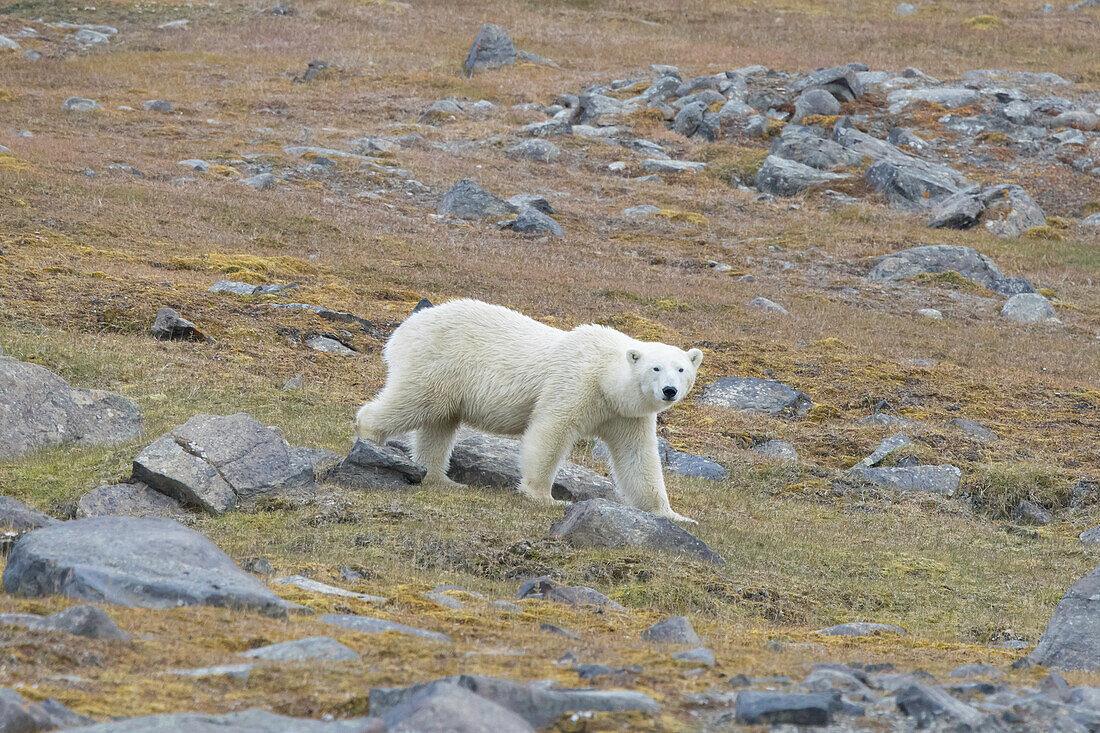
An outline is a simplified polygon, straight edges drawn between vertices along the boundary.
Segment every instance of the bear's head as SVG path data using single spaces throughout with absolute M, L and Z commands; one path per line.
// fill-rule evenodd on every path
M 662 411 L 676 404 L 691 390 L 703 355 L 699 349 L 694 348 L 686 352 L 676 347 L 659 343 L 645 343 L 642 348 L 627 349 L 626 359 L 644 398 L 654 410 Z

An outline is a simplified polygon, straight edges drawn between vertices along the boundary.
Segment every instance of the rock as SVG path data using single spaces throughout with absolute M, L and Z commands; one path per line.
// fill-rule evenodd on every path
M 1013 278 L 1006 278 L 992 259 L 971 248 L 952 245 L 927 245 L 904 250 L 879 258 L 868 275 L 868 279 L 878 281 L 890 281 L 912 278 L 921 273 L 942 273 L 955 272 L 995 292 L 1020 287 L 1020 283 L 1011 282 Z
M 916 151 L 921 151 L 928 147 L 928 143 L 910 130 L 902 127 L 894 127 L 890 131 L 887 137 L 887 141 L 896 146 L 903 147 L 908 147 Z
M 116 639 L 129 639 L 129 635 L 119 629 L 113 620 L 99 607 L 88 604 L 80 604 L 42 618 L 28 625 L 29 629 L 45 631 L 57 631 L 90 638 L 103 640 Z
M 831 93 L 823 89 L 810 89 L 801 93 L 795 102 L 795 112 L 791 120 L 792 124 L 801 124 L 802 120 L 810 115 L 831 116 L 839 115 L 841 111 L 840 103 Z
M 7 36 L 0 35 L 0 50 L 20 50 L 21 48 L 20 44 Z
M 908 491 L 924 491 L 952 496 L 957 489 L 961 480 L 961 471 L 957 467 L 949 465 L 899 467 L 885 468 L 881 467 L 851 469 L 850 475 L 886 488 Z
M 258 286 L 243 282 L 220 280 L 209 288 L 209 292 L 229 292 L 238 295 L 251 295 L 256 293 Z
M 704 386 L 697 400 L 700 404 L 717 406 L 772 415 L 786 415 L 801 416 L 814 404 L 805 393 L 777 381 L 754 378 L 724 377 Z
M 178 312 L 170 308 L 162 307 L 158 311 L 150 330 L 153 337 L 159 340 L 182 340 L 202 342 L 208 340 L 208 336 L 192 322 L 182 318 Z
M 288 606 L 255 579 L 239 569 L 232 560 L 203 536 L 173 521 L 159 518 L 97 517 L 66 522 L 33 531 L 17 541 L 3 574 L 4 590 L 15 595 L 34 597 L 58 594 L 84 601 L 148 608 L 171 608 L 183 605 L 233 606 L 279 617 L 285 616 Z
M 177 501 L 139 482 L 113 485 L 102 485 L 81 496 L 77 503 L 76 517 L 81 518 L 103 516 L 155 517 L 171 518 L 178 521 L 190 515 Z
M 782 135 L 776 138 L 771 145 L 770 154 L 789 161 L 794 161 L 818 170 L 831 170 L 860 164 L 861 156 L 836 142 L 805 131 L 808 128 L 793 128 L 789 125 Z
M 596 93 L 588 93 L 580 95 L 575 123 L 579 124 L 597 123 L 602 120 L 606 123 L 613 121 L 628 110 L 628 106 L 616 98 Z
M 547 575 L 528 581 L 521 586 L 516 595 L 515 600 L 533 599 L 542 600 L 570 605 L 592 605 L 610 608 L 616 610 L 625 610 L 624 607 L 595 590 L 584 586 L 569 586 L 554 580 Z
M 84 28 L 73 34 L 73 38 L 78 42 L 86 46 L 104 44 L 108 44 L 110 41 L 109 37 L 105 34 L 89 28 Z
M 318 488 L 314 480 L 314 469 L 309 451 L 291 448 L 277 429 L 264 426 L 245 412 L 227 416 L 197 415 L 147 446 L 134 461 L 132 478 L 186 505 L 195 506 L 213 514 L 219 514 L 263 496 L 277 494 L 312 495 Z
M 1100 544 L 1100 525 L 1090 528 L 1084 531 L 1079 535 L 1079 539 L 1082 543 L 1089 544 Z
M 327 614 L 319 617 L 318 621 L 356 632 L 368 634 L 375 634 L 391 632 L 428 639 L 434 641 L 450 643 L 450 638 L 444 634 L 425 630 L 378 618 L 355 615 Z
M 369 603 L 384 604 L 388 602 L 386 598 L 355 592 L 318 582 L 300 575 L 292 575 L 271 580 L 272 584 L 283 586 L 291 586 L 311 592 L 342 597 L 352 598 Z
M 962 418 L 955 418 L 948 421 L 948 425 L 955 427 L 966 434 L 986 442 L 994 442 L 999 439 L 996 433 L 976 422 Z
M 460 687 L 515 713 L 536 729 L 545 729 L 567 713 L 640 711 L 646 713 L 657 713 L 660 706 L 650 697 L 642 693 L 622 690 L 565 689 L 533 684 L 526 685 L 507 680 L 479 675 L 459 675 L 404 688 L 374 688 L 370 690 L 369 707 L 373 715 L 378 715 L 388 720 L 389 713 L 406 702 L 430 691 L 448 687 Z
M 511 206 L 504 201 L 480 188 L 472 179 L 462 179 L 445 193 L 438 207 L 438 212 L 467 220 L 481 219 L 514 213 Z
M 692 137 L 696 132 L 702 122 L 704 114 L 707 110 L 707 104 L 702 101 L 696 101 L 685 105 L 676 115 L 672 124 L 672 130 L 686 137 Z
M 559 157 L 561 152 L 557 145 L 545 139 L 528 139 L 506 150 L 507 155 L 512 158 L 524 158 L 544 162 L 549 162 Z
M 142 436 L 142 415 L 136 403 L 116 394 L 100 390 L 72 388 L 65 380 L 40 366 L 8 357 L 0 356 L 0 428 L 0 459 L 16 457 L 45 447 L 72 443 L 81 446 L 122 444 Z
M 1050 301 L 1042 295 L 1037 293 L 1022 293 L 1011 296 L 1005 303 L 1000 312 L 1001 316 L 1018 323 L 1025 324 L 1047 321 L 1055 318 L 1055 311 Z
M 558 213 L 556 210 L 545 197 L 535 194 L 518 194 L 507 199 L 507 203 L 514 207 L 516 211 L 521 211 L 529 206 L 544 214 L 549 215 L 554 215 Z
M 829 725 L 832 719 L 831 710 L 833 697 L 827 693 L 797 693 L 744 691 L 737 694 L 736 703 L 736 722 L 743 725 L 777 725 L 818 726 Z
M 818 630 L 817 634 L 828 636 L 862 637 L 883 633 L 894 633 L 906 636 L 906 631 L 898 626 L 869 622 L 850 622 Z
M 728 473 L 725 467 L 710 458 L 676 450 L 670 448 L 664 456 L 663 465 L 670 471 L 677 474 L 691 477 L 715 481 L 724 479 Z
M 19 693 L 12 689 L 0 688 L 0 731 L 7 733 L 35 733 L 61 728 L 72 729 L 76 726 L 90 725 L 94 722 L 92 719 L 76 714 L 57 701 L 50 699 L 43 702 L 33 702 L 25 700 Z
M 1089 215 L 1081 220 L 1081 224 L 1092 227 L 1096 227 L 1100 228 L 1100 212 Z
M 909 160 L 880 160 L 869 167 L 863 176 L 870 188 L 883 196 L 891 203 L 902 208 L 915 209 L 929 208 L 946 198 L 969 186 L 970 182 L 948 166 L 913 158 Z
M 543 622 L 539 626 L 540 631 L 574 640 L 579 640 L 580 636 L 574 632 L 562 627 Z
M 849 64 L 842 66 L 820 69 L 810 73 L 806 86 L 820 88 L 832 94 L 838 101 L 843 102 L 853 101 L 863 95 L 863 86 L 858 77 L 858 72 L 867 70 L 867 66 L 860 64 Z
M 647 642 L 662 644 L 674 644 L 697 645 L 702 642 L 694 630 L 689 619 L 682 616 L 675 616 L 663 620 L 651 626 L 642 632 L 641 638 Z
M 386 711 L 383 718 L 389 733 L 420 733 L 424 731 L 452 731 L 456 733 L 534 733 L 534 728 L 517 714 L 458 685 L 428 685 Z
M 951 109 L 978 104 L 981 100 L 980 93 L 976 90 L 964 87 L 933 87 L 920 89 L 899 89 L 889 93 L 886 99 L 887 103 L 891 105 L 893 110 L 899 110 L 912 102 L 921 101 L 940 105 L 946 108 Z
M 875 425 L 893 429 L 908 429 L 921 427 L 921 424 L 890 414 L 880 412 L 867 416 L 856 421 L 856 425 Z
M 164 100 L 146 100 L 143 104 L 143 108 L 148 111 L 153 111 L 165 113 L 174 111 L 174 107 L 171 102 Z
M 320 352 L 334 354 L 342 356 L 353 356 L 358 353 L 342 341 L 330 335 L 324 334 L 316 334 L 306 339 L 305 344 L 308 348 Z
M 834 173 L 816 169 L 806 165 L 770 154 L 755 176 L 754 183 L 759 191 L 779 196 L 792 196 L 810 187 L 853 178 L 849 175 Z
M 704 169 L 707 164 L 702 162 L 670 160 L 665 160 L 649 158 L 642 161 L 642 169 L 651 173 L 695 173 Z
M 980 188 L 973 187 L 944 198 L 933 210 L 928 225 L 933 228 L 944 228 L 962 230 L 969 229 L 977 225 L 985 208 L 980 195 Z
M 658 552 L 685 556 L 708 563 L 723 564 L 724 560 L 703 542 L 665 517 L 660 517 L 637 508 L 601 499 L 593 499 L 566 507 L 565 518 L 551 526 L 551 536 L 565 540 L 574 547 L 593 548 L 642 548 Z
M 240 179 L 240 182 L 257 190 L 268 190 L 274 187 L 276 180 L 274 175 L 270 173 L 261 173 L 256 175 Z
M 326 482 L 347 488 L 360 490 L 401 489 L 421 482 L 426 474 L 426 469 L 410 460 L 405 452 L 392 445 L 380 445 L 365 439 L 357 439 L 348 455 L 326 478 Z
M 457 599 L 452 597 L 441 591 L 433 591 L 420 594 L 425 598 L 432 601 L 442 607 L 451 610 L 462 610 L 467 608 L 466 604 Z
M 556 221 L 532 206 L 528 206 L 512 221 L 508 222 L 506 226 L 514 231 L 527 234 L 549 234 L 556 237 L 563 237 L 564 233 L 562 227 Z
M 916 681 L 900 688 L 894 692 L 898 709 L 905 715 L 913 719 L 918 729 L 937 725 L 952 724 L 966 726 L 963 730 L 979 730 L 985 718 L 981 712 L 940 689 Z
M 468 76 L 487 69 L 497 68 L 514 64 L 516 60 L 516 50 L 507 32 L 500 26 L 486 22 L 479 30 L 476 36 L 464 63 L 464 70 Z
M 253 662 L 243 664 L 219 665 L 209 667 L 190 669 L 168 669 L 166 673 L 175 675 L 195 678 L 218 677 L 227 677 L 238 680 L 247 680 L 256 666 Z
M 67 111 L 78 112 L 84 112 L 99 111 L 103 109 L 97 102 L 91 99 L 73 96 L 68 98 L 62 103 L 62 108 Z
M 797 462 L 799 458 L 798 452 L 792 444 L 786 441 L 775 439 L 770 439 L 758 445 L 753 446 L 751 450 L 768 458 L 776 460 Z
M 1041 208 L 1027 192 L 1018 185 L 1004 184 L 982 189 L 981 197 L 985 212 L 983 218 L 986 229 L 997 236 L 1005 238 L 1014 238 L 1022 235 L 1030 229 L 1048 224 Z
M 35 509 L 28 507 L 12 497 L 0 495 L 0 531 L 7 531 L 22 533 L 43 527 L 59 524 L 59 520 L 53 518 Z
M 443 99 L 435 102 L 420 116 L 419 121 L 424 124 L 439 124 L 447 121 L 456 119 L 464 115 L 464 109 L 461 103 L 452 99 Z
M 703 647 L 699 647 L 694 649 L 673 653 L 671 658 L 684 662 L 700 664 L 710 667 L 714 666 L 716 662 L 713 651 L 708 648 Z
M 192 713 L 158 715 L 118 720 L 92 725 L 89 718 L 78 724 L 88 727 L 69 728 L 67 733 L 150 733 L 156 731 L 186 731 L 190 733 L 224 733 L 229 730 L 238 733 L 325 733 L 387 733 L 383 722 L 375 718 L 363 718 L 326 722 L 309 719 L 292 718 L 274 714 L 265 710 L 254 709 L 220 715 Z
M 748 303 L 748 307 L 757 309 L 767 313 L 773 313 L 781 315 L 789 315 L 788 311 L 780 305 L 764 297 L 756 297 Z
M 724 130 L 728 130 L 737 125 L 744 123 L 745 120 L 754 113 L 754 109 L 743 101 L 736 99 L 730 99 L 719 109 L 718 116 L 719 127 Z
M 926 318 L 933 320 L 943 320 L 944 317 L 942 312 L 936 309 L 926 308 L 922 308 L 917 311 L 918 314 Z
M 1026 500 L 1021 500 L 1013 509 L 1011 513 L 1011 519 L 1019 524 L 1038 526 L 1045 526 L 1050 524 L 1052 520 L 1052 513 L 1036 503 Z
M 899 3 L 894 10 L 895 15 L 899 17 L 907 17 L 916 13 L 918 8 L 910 3 Z
M 871 454 L 854 465 L 852 469 L 868 468 L 875 466 L 896 450 L 913 445 L 907 436 L 901 434 L 897 434 L 883 440 L 880 444 Z
M 570 120 L 566 119 L 551 119 L 547 120 L 531 123 L 520 128 L 518 133 L 532 137 L 544 137 L 562 135 L 571 135 L 573 126 Z
M 1005 673 L 1000 669 L 988 664 L 980 663 L 978 664 L 969 664 L 958 667 L 950 672 L 948 676 L 957 679 L 969 679 L 977 677 L 981 677 L 993 679 L 998 679 L 1004 677 Z
M 320 660 L 336 662 L 358 660 L 359 656 L 354 650 L 329 637 L 317 636 L 264 646 L 240 653 L 240 656 L 256 659 L 285 662 L 311 660 Z

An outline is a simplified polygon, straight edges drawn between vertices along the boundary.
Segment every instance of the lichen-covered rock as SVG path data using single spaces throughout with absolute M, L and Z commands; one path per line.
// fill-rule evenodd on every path
M 855 468 L 851 469 L 849 475 L 886 488 L 907 491 L 924 491 L 952 496 L 958 488 L 961 478 L 961 471 L 957 467 L 949 465 L 924 466 Z
M 850 175 L 829 172 L 770 154 L 755 176 L 754 182 L 759 191 L 779 196 L 792 196 L 810 187 L 851 179 Z
M 468 53 L 464 66 L 467 76 L 488 69 L 497 68 L 514 64 L 516 60 L 516 50 L 513 43 L 505 29 L 495 24 L 485 23 L 479 30 Z
M 591 588 L 583 586 L 570 586 L 554 580 L 547 575 L 528 581 L 521 586 L 516 595 L 515 600 L 534 599 L 543 600 L 570 605 L 591 605 L 611 608 L 617 610 L 625 610 L 623 606 L 612 600 L 603 594 Z
M 472 220 L 481 219 L 514 213 L 513 208 L 503 200 L 484 190 L 472 179 L 462 179 L 446 192 L 440 202 L 438 209 L 439 214 L 447 214 L 461 219 Z
M 704 386 L 697 400 L 700 404 L 720 406 L 728 408 L 774 415 L 802 415 L 814 404 L 805 393 L 777 381 L 752 378 L 724 377 Z
M 995 292 L 1020 292 L 1020 288 L 1028 288 L 1023 292 L 1034 291 L 1026 280 L 1005 277 L 993 259 L 969 247 L 950 245 L 927 245 L 907 249 L 884 256 L 878 259 L 867 277 L 871 280 L 886 281 L 909 279 L 924 273 L 933 274 L 955 272 Z
M 78 500 L 76 513 L 78 518 L 102 516 L 162 517 L 179 520 L 190 514 L 176 500 L 141 483 L 137 482 L 112 485 L 105 485 L 97 487 L 84 495 Z
M 999 315 L 1009 320 L 1024 324 L 1036 323 L 1050 320 L 1055 318 L 1055 311 L 1051 302 L 1041 294 L 1035 293 L 1021 293 L 1012 296 L 1004 303 Z
M 58 524 L 58 520 L 26 505 L 11 497 L 5 496 L 0 496 L 0 531 L 8 531 L 21 533 L 47 526 Z
M 401 489 L 420 483 L 426 474 L 426 469 L 413 462 L 404 451 L 393 445 L 379 445 L 370 440 L 358 439 L 349 453 L 325 479 L 326 482 L 358 490 Z

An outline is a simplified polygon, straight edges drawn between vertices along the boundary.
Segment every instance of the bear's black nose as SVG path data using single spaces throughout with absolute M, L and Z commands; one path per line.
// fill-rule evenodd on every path
M 677 393 L 677 388 L 669 386 L 662 389 L 665 400 L 671 400 L 675 398 Z

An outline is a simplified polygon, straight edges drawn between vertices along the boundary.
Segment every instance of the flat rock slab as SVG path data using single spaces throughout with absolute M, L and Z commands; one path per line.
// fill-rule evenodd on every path
M 406 452 L 394 445 L 379 445 L 370 440 L 358 439 L 348 454 L 325 479 L 326 483 L 330 483 L 346 488 L 362 490 L 400 489 L 421 483 L 426 473 L 426 469 L 412 461 Z
M 831 722 L 832 695 L 825 693 L 796 693 L 753 691 L 745 691 L 738 694 L 736 700 L 736 721 L 744 725 L 772 725 L 823 726 Z
M 253 663 L 244 663 L 231 665 L 219 665 L 210 667 L 190 669 L 173 669 L 167 670 L 167 674 L 194 678 L 213 677 L 229 677 L 234 679 L 245 680 L 249 678 L 252 670 L 257 666 Z
M 21 627 L 38 631 L 55 631 L 97 639 L 129 639 L 129 635 L 119 629 L 112 619 L 101 609 L 94 605 L 80 604 L 44 617 L 31 614 L 0 614 L 0 625 Z
M 97 487 L 81 497 L 77 503 L 77 518 L 102 516 L 162 517 L 179 521 L 191 514 L 174 499 L 150 488 L 141 482 L 112 485 L 105 485 Z
M 906 491 L 924 491 L 952 496 L 958 488 L 961 480 L 961 471 L 957 467 L 949 465 L 932 466 L 888 467 L 854 468 L 849 471 L 849 475 L 882 487 Z
M 142 415 L 136 403 L 119 395 L 105 391 L 73 388 L 62 378 L 40 366 L 0 355 L 0 442 L 0 459 L 15 457 L 49 446 L 73 443 L 80 445 L 118 445 L 142 436 Z
M 385 604 L 389 600 L 385 598 L 351 591 L 319 582 L 300 575 L 294 575 L 271 580 L 272 585 L 293 586 L 307 591 L 329 595 L 352 598 L 370 603 Z
M 387 733 L 383 722 L 374 718 L 365 718 L 328 722 L 280 716 L 267 711 L 255 709 L 221 715 L 194 713 L 159 715 L 107 722 L 83 727 L 67 729 L 67 733 L 154 733 L 173 731 L 186 731 L 192 733 L 285 733 L 291 731 L 298 733 Z
M 671 655 L 673 659 L 687 663 L 700 664 L 710 667 L 714 666 L 716 662 L 714 654 L 711 649 L 704 647 L 699 647 L 685 651 L 676 652 Z
M 526 582 L 520 588 L 516 596 L 516 600 L 535 599 L 572 605 L 592 605 L 611 608 L 617 610 L 625 610 L 625 608 L 601 593 L 591 588 L 583 586 L 570 586 L 554 580 L 548 576 L 543 576 Z
M 329 637 L 317 636 L 264 646 L 241 653 L 241 657 L 271 661 L 307 661 L 318 660 L 339 662 L 356 660 L 360 657 L 354 650 Z
M 1100 577 L 1100 567 L 1077 582 L 1065 595 L 1057 606 L 1047 627 L 1028 659 L 1033 663 L 1059 670 L 1100 670 Z
M 76 714 L 54 699 L 41 702 L 26 701 L 17 691 L 6 688 L 0 688 L 0 731 L 7 733 L 33 733 L 58 729 L 71 729 L 75 726 L 92 725 L 93 719 Z
M 895 689 L 895 698 L 898 709 L 913 720 L 918 728 L 924 728 L 937 724 L 948 724 L 953 723 L 958 726 L 955 730 L 980 730 L 985 717 L 979 710 L 955 698 L 942 689 L 917 682 Z
M 641 638 L 646 641 L 661 644 L 676 644 L 697 645 L 701 643 L 699 636 L 695 632 L 690 620 L 682 616 L 675 616 L 663 620 L 651 626 L 642 632 Z
M 903 628 L 891 625 L 871 622 L 851 622 L 817 630 L 817 634 L 828 636 L 842 636 L 855 637 L 868 636 L 880 633 L 894 633 L 904 635 L 908 634 Z
M 702 541 L 670 520 L 633 507 L 601 499 L 593 499 L 566 507 L 564 519 L 551 526 L 551 536 L 563 539 L 575 547 L 590 548 L 642 548 L 672 554 L 686 556 L 709 563 L 723 564 L 725 560 Z
M 5 496 L 0 496 L 0 531 L 12 531 L 21 533 L 47 526 L 58 524 L 58 520 L 26 505 L 11 497 Z
M 700 404 L 717 406 L 772 415 L 791 415 L 798 416 L 804 414 L 813 404 L 809 397 L 803 392 L 777 381 L 754 378 L 725 377 L 717 380 L 705 386 L 697 400 Z
M 422 733 L 428 731 L 452 731 L 456 733 L 534 733 L 535 729 L 524 719 L 512 711 L 457 685 L 429 685 L 405 698 L 400 704 L 386 710 L 383 718 L 389 733 Z
M 659 712 L 659 706 L 651 697 L 643 693 L 623 690 L 562 689 L 534 684 L 524 684 L 492 677 L 477 675 L 459 675 L 405 688 L 374 688 L 370 690 L 369 707 L 373 714 L 385 717 L 394 709 L 428 690 L 451 686 L 461 687 L 518 715 L 537 730 L 544 729 L 569 712 L 612 712 L 635 711 L 654 713 Z
M 291 605 L 281 600 L 254 578 L 238 568 L 231 559 L 204 536 L 173 521 L 160 518 L 96 517 L 66 522 L 27 533 L 15 544 L 2 577 L 6 592 L 29 598 L 58 594 L 82 600 L 126 606 L 163 609 L 186 605 L 235 606 L 282 618 Z
M 854 469 L 869 468 L 874 466 L 882 461 L 892 453 L 902 448 L 912 445 L 910 439 L 906 436 L 902 434 L 896 434 L 885 439 L 880 443 L 872 453 L 857 463 L 853 467 Z
M 910 279 L 920 274 L 937 274 L 955 272 L 982 286 L 999 293 L 1008 294 L 1034 291 L 1029 282 L 1023 279 L 1005 277 L 1000 269 L 992 259 L 969 247 L 950 245 L 928 245 L 907 249 L 879 258 L 867 276 L 869 280 L 886 281 Z
M 267 495 L 285 493 L 311 494 L 317 490 L 311 454 L 308 450 L 292 448 L 277 429 L 264 426 L 245 412 L 227 416 L 197 415 L 147 446 L 134 462 L 132 478 L 184 504 L 195 506 L 213 514 L 223 513 L 242 503 Z
M 364 616 L 339 614 L 327 614 L 319 617 L 319 621 L 360 633 L 375 634 L 393 632 L 419 637 L 442 642 L 450 642 L 450 638 L 444 634 L 416 628 L 387 620 Z

